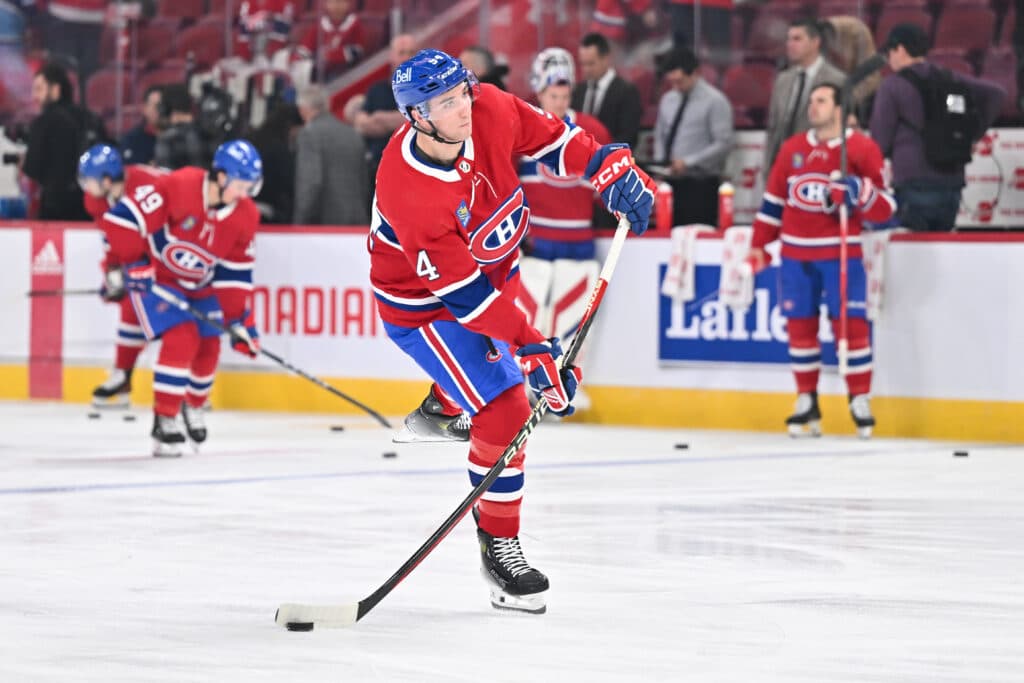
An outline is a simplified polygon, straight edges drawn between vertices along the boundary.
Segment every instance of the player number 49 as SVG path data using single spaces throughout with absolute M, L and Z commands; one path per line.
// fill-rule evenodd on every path
M 155 187 L 152 185 L 143 185 L 136 188 L 134 195 L 134 200 L 142 211 L 146 214 L 150 214 L 161 206 L 163 201 L 162 196 L 158 193 L 154 193 Z
M 425 250 L 418 251 L 416 273 L 420 277 L 432 281 L 440 278 L 440 274 L 430 260 Z

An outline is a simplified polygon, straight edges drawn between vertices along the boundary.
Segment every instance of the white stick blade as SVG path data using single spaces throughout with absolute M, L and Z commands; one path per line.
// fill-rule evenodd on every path
M 358 614 L 358 603 L 348 605 L 325 606 L 293 604 L 281 604 L 275 616 L 275 623 L 290 630 L 307 631 L 316 628 L 343 628 L 348 627 L 356 623 Z

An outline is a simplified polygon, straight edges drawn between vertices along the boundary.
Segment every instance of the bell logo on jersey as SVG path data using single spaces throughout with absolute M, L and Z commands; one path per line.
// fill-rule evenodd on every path
M 815 213 L 821 213 L 825 211 L 824 204 L 830 181 L 827 175 L 820 173 L 808 173 L 791 179 L 789 187 L 789 201 L 794 207 L 804 211 Z
M 212 270 L 217 260 L 213 256 L 196 246 L 185 242 L 171 242 L 164 247 L 160 254 L 161 260 L 169 270 L 179 277 L 191 280 L 203 280 Z
M 523 191 L 520 186 L 511 197 L 506 201 L 471 234 L 470 249 L 476 261 L 482 264 L 496 263 L 515 253 L 526 233 L 529 222 L 529 210 L 525 204 Z

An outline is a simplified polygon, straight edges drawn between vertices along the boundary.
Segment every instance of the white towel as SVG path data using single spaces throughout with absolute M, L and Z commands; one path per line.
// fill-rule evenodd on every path
M 735 310 L 745 310 L 753 303 L 754 289 L 754 275 L 748 260 L 753 233 L 753 228 L 749 226 L 733 226 L 726 231 L 723 241 L 723 255 L 719 288 L 719 301 Z
M 708 225 L 694 224 L 672 228 L 671 234 L 671 251 L 664 279 L 661 288 L 662 295 L 669 297 L 676 301 L 692 301 L 695 296 L 695 251 L 697 236 L 702 232 L 714 232 L 715 228 Z

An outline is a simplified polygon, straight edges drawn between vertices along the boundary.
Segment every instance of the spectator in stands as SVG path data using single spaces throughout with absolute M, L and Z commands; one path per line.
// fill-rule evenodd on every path
M 359 134 L 350 126 L 343 123 L 330 112 L 326 94 L 320 86 L 311 85 L 300 91 L 298 99 L 299 111 L 306 124 L 297 137 L 294 224 L 368 225 L 370 196 L 365 144 Z
M 458 57 L 464 66 L 476 75 L 477 79 L 482 83 L 490 83 L 503 90 L 508 90 L 503 80 L 508 74 L 509 70 L 507 65 L 497 63 L 491 51 L 482 46 L 469 46 Z
M 291 223 L 293 217 L 295 182 L 295 143 L 296 137 L 304 122 L 295 104 L 281 102 L 272 108 L 261 126 L 250 135 L 249 139 L 257 150 L 263 162 L 263 180 L 261 189 L 255 199 L 261 215 L 261 222 L 273 224 Z
M 847 15 L 828 17 L 821 26 L 824 50 L 828 60 L 842 71 L 849 73 L 865 61 L 874 56 L 877 52 L 871 30 L 859 17 Z M 866 125 L 870 117 L 870 104 L 881 81 L 881 72 L 875 72 L 859 83 L 853 90 L 853 111 L 856 125 Z
M 85 85 L 89 77 L 98 67 L 98 46 L 103 29 L 108 4 L 108 0 L 50 0 L 46 6 L 48 17 L 45 32 L 47 48 L 56 55 L 65 57 L 71 60 L 77 73 L 78 82 L 84 93 Z
M 243 0 L 240 6 L 233 54 L 250 61 L 260 57 L 268 59 L 279 50 L 287 46 L 295 14 L 295 7 L 292 0 Z
M 808 119 L 807 104 L 811 90 L 822 83 L 842 83 L 845 78 L 844 73 L 824 59 L 821 53 L 822 43 L 821 30 L 814 19 L 798 19 L 791 22 L 787 32 L 786 52 L 789 66 L 776 77 L 771 94 L 766 128 L 764 161 L 762 171 L 766 177 L 774 161 L 782 142 L 796 133 L 808 130 L 810 126 Z
M 630 19 L 634 16 L 639 15 L 644 26 L 649 29 L 656 27 L 658 19 L 658 12 L 653 6 L 651 0 L 597 0 L 594 8 L 590 31 L 601 34 L 611 41 L 622 43 L 629 38 Z
M 323 14 L 318 22 L 309 27 L 300 41 L 300 52 L 305 56 L 314 60 L 316 79 L 326 82 L 341 74 L 363 58 L 366 48 L 366 40 L 361 22 L 351 0 L 323 0 Z
M 73 91 L 67 71 L 59 64 L 51 62 L 42 66 L 33 79 L 32 98 L 41 113 L 30 123 L 27 145 L 22 165 L 23 173 L 37 183 L 40 189 L 40 202 L 38 218 L 42 220 L 84 220 L 89 219 L 83 208 L 82 192 L 77 181 L 77 165 L 83 139 L 80 119 L 73 102 Z
M 637 142 L 642 111 L 640 94 L 635 85 L 618 76 L 611 63 L 611 49 L 608 41 L 602 34 L 590 33 L 583 37 L 578 52 L 578 58 L 582 79 L 573 90 L 571 107 L 577 111 L 596 116 L 606 127 L 615 142 L 624 142 L 635 148 Z
M 164 128 L 157 137 L 154 148 L 154 165 L 176 170 L 185 166 L 206 166 L 210 160 L 206 145 L 195 121 L 192 99 L 185 84 L 166 85 L 162 91 L 161 116 L 164 122 Z
M 384 148 L 391 134 L 406 122 L 403 116 L 398 110 L 394 98 L 391 85 L 391 72 L 388 77 L 372 84 L 367 91 L 364 101 L 362 111 L 356 113 L 353 126 L 366 140 L 372 183 Z M 417 53 L 417 43 L 411 34 L 400 34 L 393 38 L 390 45 L 389 59 L 392 71 L 400 64 Z
M 669 168 L 667 180 L 673 189 L 673 225 L 699 223 L 717 226 L 718 208 L 718 187 L 726 159 L 732 148 L 734 136 L 732 107 L 725 95 L 700 76 L 698 59 L 688 48 L 676 48 L 659 59 L 659 68 L 670 88 L 660 99 L 654 133 L 654 158 Z
M 147 88 L 143 98 L 142 109 L 142 120 L 124 135 L 119 146 L 125 164 L 148 164 L 154 159 L 156 138 L 159 132 L 162 91 L 161 86 L 153 85 Z
M 1006 94 L 999 86 L 967 76 L 938 69 L 926 61 L 929 41 L 922 27 L 910 23 L 893 26 L 882 49 L 887 55 L 892 74 L 883 79 L 875 98 L 870 125 L 871 136 L 892 163 L 892 180 L 897 201 L 900 224 L 913 230 L 930 231 L 948 231 L 954 228 L 964 184 L 964 165 L 970 158 L 970 144 L 978 140 L 997 117 Z M 951 100 L 941 92 L 947 82 L 943 74 L 967 86 L 976 115 L 967 123 L 972 130 L 960 162 L 951 161 L 944 153 L 954 151 L 957 145 L 953 138 L 944 141 L 941 134 L 936 137 L 934 127 L 925 128 L 926 120 L 937 121 L 949 120 L 939 108 Z M 939 93 L 939 98 L 922 96 L 925 89 Z M 968 117 L 973 107 L 967 106 Z

